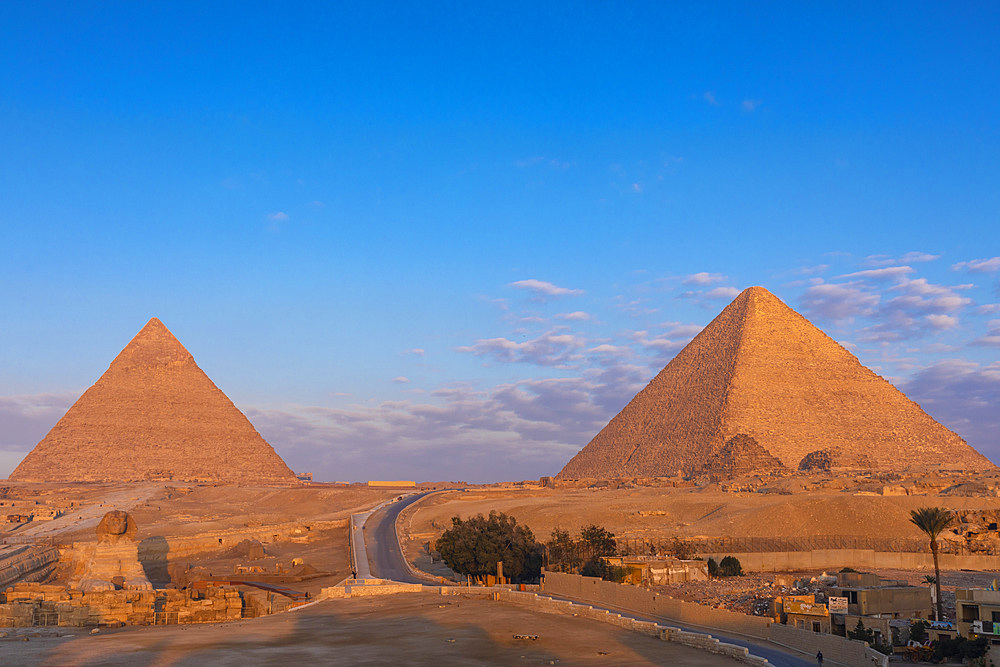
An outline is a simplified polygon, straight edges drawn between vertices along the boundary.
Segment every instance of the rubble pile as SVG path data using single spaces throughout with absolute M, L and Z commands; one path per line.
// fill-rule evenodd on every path
M 861 469 L 868 469 L 873 467 L 871 459 L 863 453 L 848 451 L 838 447 L 825 448 L 808 453 L 799 463 L 799 470 L 806 471 L 829 471 L 836 468 Z
M 810 582 L 808 578 L 792 580 L 790 577 L 770 574 L 749 574 L 742 576 L 711 579 L 707 581 L 696 581 L 656 586 L 651 588 L 657 592 L 679 599 L 721 609 L 757 616 L 767 616 L 774 598 L 778 596 L 816 594 L 818 602 L 825 599 L 826 585 L 820 581 Z

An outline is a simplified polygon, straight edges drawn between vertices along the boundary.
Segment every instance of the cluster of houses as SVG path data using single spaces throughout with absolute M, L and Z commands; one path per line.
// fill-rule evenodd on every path
M 843 636 L 856 628 L 859 620 L 864 628 L 873 632 L 876 642 L 902 646 L 909 638 L 909 629 L 914 620 L 927 620 L 929 637 L 933 640 L 952 638 L 959 634 L 970 639 L 986 635 L 994 645 L 1000 645 L 1000 589 L 996 583 L 990 589 L 974 588 L 959 588 L 956 592 L 956 622 L 933 621 L 932 587 L 916 586 L 897 580 L 883 579 L 876 574 L 849 571 L 838 573 L 827 580 L 825 601 L 817 600 L 817 594 L 779 596 L 773 599 L 767 613 L 777 622 L 816 632 Z M 639 585 L 658 585 L 708 580 L 706 561 L 669 558 L 627 557 L 604 557 L 609 565 L 625 568 L 626 573 L 624 583 Z

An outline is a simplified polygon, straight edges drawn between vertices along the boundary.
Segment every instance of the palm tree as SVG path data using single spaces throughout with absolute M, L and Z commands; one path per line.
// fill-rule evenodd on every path
M 954 521 L 954 516 L 951 511 L 938 507 L 926 507 L 911 511 L 911 517 L 910 521 L 929 537 L 935 572 L 934 583 L 936 587 L 936 620 L 943 620 L 940 575 L 938 556 L 938 546 L 937 537 Z

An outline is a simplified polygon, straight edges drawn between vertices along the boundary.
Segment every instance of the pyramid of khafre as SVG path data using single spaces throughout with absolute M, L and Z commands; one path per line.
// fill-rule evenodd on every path
M 114 360 L 106 372 L 80 398 L 9 476 L 12 481 L 131 481 L 157 479 L 233 482 L 296 483 L 295 475 L 229 399 L 196 364 L 192 356 L 157 318 L 151 319 Z
M 937 422 L 888 382 L 860 364 L 858 359 L 761 286 L 746 289 L 701 332 L 601 431 L 557 475 L 563 478 L 646 476 L 663 476 L 697 471 L 735 434 L 746 433 L 787 467 L 796 470 L 804 457 L 813 452 L 835 448 L 848 460 L 864 461 L 876 470 L 933 467 L 988 469 L 995 466 L 954 433 Z

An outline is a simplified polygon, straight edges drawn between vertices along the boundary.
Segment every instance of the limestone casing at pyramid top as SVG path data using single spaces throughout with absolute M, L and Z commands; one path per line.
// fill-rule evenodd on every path
M 558 473 L 565 478 L 667 475 L 695 472 L 736 433 L 746 433 L 792 470 L 810 452 L 835 446 L 880 470 L 899 470 L 909 467 L 987 469 L 995 466 L 881 377 L 862 365 L 856 357 L 763 287 L 746 288 L 668 364 L 597 436 Z

